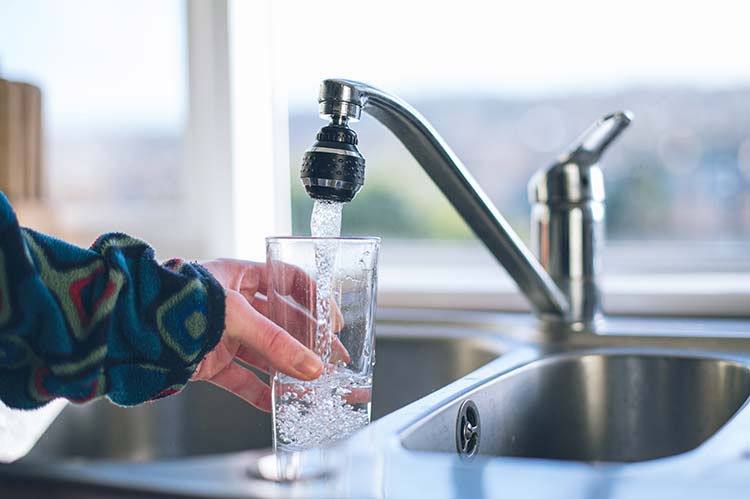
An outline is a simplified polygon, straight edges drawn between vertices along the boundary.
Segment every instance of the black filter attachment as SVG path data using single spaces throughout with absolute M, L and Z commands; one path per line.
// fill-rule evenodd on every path
M 348 202 L 352 200 L 364 183 L 365 167 L 365 160 L 356 147 L 358 141 L 356 133 L 345 124 L 335 124 L 331 123 L 320 130 L 315 143 L 304 155 L 300 178 L 309 196 L 314 199 L 321 199 L 340 202 Z

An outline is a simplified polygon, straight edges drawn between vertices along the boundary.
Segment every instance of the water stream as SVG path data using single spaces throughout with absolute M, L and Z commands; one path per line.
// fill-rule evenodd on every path
M 322 240 L 315 243 L 315 258 L 317 270 L 317 283 L 316 306 L 317 327 L 314 348 L 325 366 L 329 364 L 331 356 L 331 349 L 333 334 L 331 320 L 331 287 L 337 252 L 337 241 Z M 340 238 L 343 203 L 321 200 L 316 200 L 312 211 L 310 228 L 312 237 L 325 238 Z

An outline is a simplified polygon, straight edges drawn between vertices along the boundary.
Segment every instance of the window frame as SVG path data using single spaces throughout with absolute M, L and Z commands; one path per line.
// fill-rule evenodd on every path
M 204 257 L 228 256 L 260 261 L 265 259 L 265 236 L 291 233 L 287 108 L 283 81 L 273 60 L 274 55 L 272 1 L 244 2 L 240 0 L 187 0 L 189 111 L 187 138 L 186 174 L 188 178 L 186 198 L 193 229 L 204 236 Z

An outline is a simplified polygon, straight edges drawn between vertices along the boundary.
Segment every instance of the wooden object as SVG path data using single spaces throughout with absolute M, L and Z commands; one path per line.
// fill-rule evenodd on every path
M 43 194 L 42 147 L 42 112 L 41 91 L 36 87 L 29 84 L 0 79 L 0 188 L 11 201 L 33 201 L 40 200 Z

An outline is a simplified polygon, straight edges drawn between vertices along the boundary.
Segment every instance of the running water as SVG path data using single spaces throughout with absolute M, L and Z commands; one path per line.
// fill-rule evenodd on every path
M 346 367 L 343 362 L 331 363 L 331 348 L 334 335 L 331 318 L 331 307 L 334 302 L 332 287 L 333 275 L 336 265 L 338 243 L 334 240 L 315 241 L 315 259 L 317 270 L 317 292 L 316 305 L 317 327 L 313 349 L 320 357 L 325 367 L 324 373 L 316 380 L 305 383 L 277 372 L 274 384 L 274 418 L 276 426 L 275 445 L 278 450 L 296 450 L 324 446 L 355 431 L 369 423 L 370 417 L 372 377 L 354 372 Z M 313 237 L 336 238 L 340 236 L 343 203 L 316 199 L 311 218 L 311 233 Z
M 315 243 L 315 258 L 317 270 L 317 294 L 316 305 L 317 327 L 314 349 L 321 359 L 325 367 L 329 364 L 333 334 L 331 324 L 331 286 L 337 251 L 337 241 L 322 240 Z M 323 200 L 315 200 L 311 218 L 311 236 L 321 238 L 338 238 L 340 234 L 343 203 Z
M 312 237 L 324 237 L 333 238 L 340 237 L 343 203 L 333 201 L 321 200 L 315 200 L 310 225 Z

